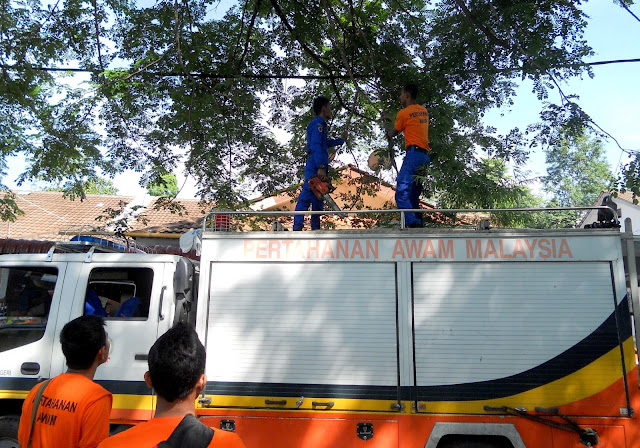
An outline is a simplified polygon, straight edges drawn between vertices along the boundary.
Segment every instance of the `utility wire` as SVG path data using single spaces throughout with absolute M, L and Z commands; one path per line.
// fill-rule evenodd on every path
M 253 73 L 245 74 L 220 74 L 193 72 L 184 73 L 180 72 L 143 72 L 146 74 L 161 77 L 191 77 L 213 79 L 291 79 L 314 80 L 351 79 L 353 76 L 345 75 L 299 75 L 257 74 Z M 28 67 L 32 70 L 37 70 L 49 72 L 64 72 L 87 73 L 101 73 L 101 70 L 76 68 L 50 67 Z M 354 74 L 353 77 L 359 79 L 371 78 L 371 75 L 363 74 Z M 11 66 L 2 64 L 0 67 L 4 69 L 13 70 L 17 69 L 16 66 Z M 127 73 L 123 69 L 122 74 Z M 140 71 L 135 74 L 140 74 Z M 112 71 L 119 71 L 117 69 Z
M 640 62 L 640 58 L 635 58 L 633 59 L 625 59 L 611 60 L 601 61 L 589 62 L 577 64 L 570 64 L 566 65 L 566 67 L 581 66 L 592 66 L 612 64 L 637 62 Z M 565 67 L 561 65 L 559 67 Z
M 621 0 L 620 4 L 627 12 L 633 16 L 636 20 L 640 22 L 640 18 L 633 13 Z
M 226 74 L 220 74 L 196 72 L 185 73 L 179 72 L 143 72 L 150 75 L 162 77 L 182 77 L 187 76 L 199 78 L 216 79 L 291 79 L 314 80 L 349 79 L 355 78 L 360 79 L 369 79 L 377 77 L 371 74 L 335 75 L 299 75 L 277 74 L 248 73 Z M 634 63 L 640 62 L 640 58 L 633 58 L 631 59 L 623 59 L 587 62 L 572 64 L 562 64 L 552 65 L 547 68 L 562 68 L 607 65 L 611 64 Z M 53 67 L 41 67 L 29 67 L 30 69 L 51 72 L 101 73 L 101 71 L 93 69 Z M 523 67 L 509 67 L 511 68 L 495 69 L 499 72 L 521 71 Z M 17 70 L 17 66 L 2 64 L 0 67 L 9 70 Z M 465 70 L 466 73 L 480 70 Z
M 539 66 L 536 61 L 531 58 L 521 46 L 517 39 L 513 39 L 512 41 L 524 57 L 530 60 L 531 65 L 546 73 L 557 88 L 564 104 L 576 104 L 567 97 L 560 87 L 554 76 L 548 69 L 553 67 L 544 68 Z M 602 128 L 599 124 L 589 117 L 586 121 L 590 123 L 601 132 L 612 139 L 621 151 L 628 154 L 636 154 L 640 153 L 640 150 L 632 150 L 623 148 L 614 136 Z M 622 60 L 617 60 L 615 61 L 604 61 L 591 63 L 587 65 L 602 65 L 606 62 L 611 63 L 616 63 Z M 639 60 L 624 60 L 631 62 L 636 62 Z M 569 64 L 568 66 L 573 66 L 573 64 Z M 491 5 L 494 10 L 496 9 Z

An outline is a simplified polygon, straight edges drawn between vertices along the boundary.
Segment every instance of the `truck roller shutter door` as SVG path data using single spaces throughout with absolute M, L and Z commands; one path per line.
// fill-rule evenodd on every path
M 616 306 L 609 262 L 485 262 L 479 263 L 413 264 L 416 395 L 419 410 L 427 412 L 484 412 L 483 406 L 523 406 L 528 408 L 573 405 L 577 412 L 593 412 L 592 406 L 579 404 L 582 400 L 608 387 L 622 376 L 618 332 L 625 341 L 627 330 L 616 325 L 616 309 L 619 322 L 625 327 L 620 310 L 627 305 L 624 299 Z M 623 389 L 612 404 L 616 412 L 625 405 Z
M 209 382 L 207 394 L 295 397 L 313 397 L 333 399 L 332 409 L 350 408 L 349 399 L 397 400 L 398 373 L 396 323 L 396 287 L 395 266 L 391 263 L 212 263 L 211 270 L 210 301 L 207 340 L 207 375 Z M 299 409 L 310 408 L 312 399 L 305 399 Z M 287 407 L 292 407 L 296 400 L 285 402 Z M 390 410 L 388 402 L 383 409 Z

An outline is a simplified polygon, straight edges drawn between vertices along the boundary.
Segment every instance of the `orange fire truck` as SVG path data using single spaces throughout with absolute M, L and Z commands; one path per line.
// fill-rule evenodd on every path
M 248 448 L 393 447 L 416 448 L 566 448 L 590 446 L 628 448 L 640 446 L 640 388 L 634 349 L 634 313 L 639 307 L 633 235 L 612 229 L 518 230 L 514 229 L 446 229 L 442 228 L 297 232 L 203 232 L 200 264 L 180 256 L 98 252 L 95 246 L 86 253 L 58 253 L 0 256 L 0 442 L 10 441 L 23 398 L 36 382 L 64 371 L 64 361 L 57 336 L 63 324 L 82 314 L 89 289 L 100 297 L 116 301 L 135 294 L 141 305 L 132 316 L 106 319 L 113 346 L 110 362 L 99 368 L 95 378 L 114 394 L 113 425 L 135 424 L 152 416 L 155 398 L 143 381 L 148 349 L 155 339 L 179 320 L 192 322 L 207 349 L 207 386 L 197 405 L 198 416 L 210 426 L 238 432 Z M 12 314 L 28 289 L 39 291 L 44 306 L 22 317 Z

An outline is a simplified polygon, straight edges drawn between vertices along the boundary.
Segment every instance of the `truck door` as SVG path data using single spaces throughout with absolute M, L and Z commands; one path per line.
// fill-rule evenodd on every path
M 58 336 L 58 323 L 59 311 L 65 307 L 69 307 L 69 302 L 61 306 L 61 302 L 70 295 L 62 291 L 75 282 L 65 278 L 66 262 L 51 262 L 38 264 L 21 262 L 14 264 L 7 263 L 0 266 L 0 390 L 7 391 L 9 398 L 24 398 L 24 391 L 28 391 L 35 385 L 38 378 L 49 378 L 51 374 L 52 348 Z
M 148 370 L 147 355 L 159 332 L 168 329 L 169 324 L 160 311 L 160 302 L 164 300 L 171 302 L 168 297 L 172 292 L 172 274 L 165 283 L 165 263 L 104 263 L 93 261 L 82 266 L 82 281 L 78 282 L 73 305 L 75 311 L 85 314 L 95 314 L 104 316 L 111 344 L 109 361 L 98 368 L 95 379 L 114 394 L 112 419 L 142 420 L 150 418 L 153 407 L 152 392 L 144 382 L 144 373 Z

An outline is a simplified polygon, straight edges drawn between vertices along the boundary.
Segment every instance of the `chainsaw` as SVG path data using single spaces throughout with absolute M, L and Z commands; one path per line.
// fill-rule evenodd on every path
M 329 193 L 333 192 L 336 188 L 328 181 L 323 181 L 316 175 L 312 176 L 314 177 L 309 178 L 308 183 L 311 190 L 313 192 L 317 199 L 323 199 L 332 210 L 336 211 L 340 211 L 341 209 L 331 197 Z

